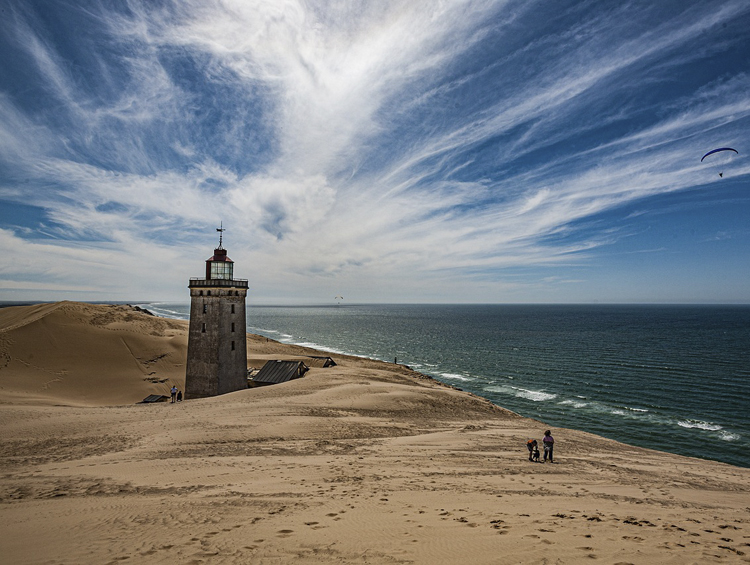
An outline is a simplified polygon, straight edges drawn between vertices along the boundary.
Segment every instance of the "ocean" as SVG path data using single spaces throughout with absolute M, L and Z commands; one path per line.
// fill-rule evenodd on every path
M 248 306 L 248 331 L 281 341 L 340 353 L 402 363 L 443 382 L 487 398 L 498 405 L 556 427 L 576 428 L 633 445 L 750 467 L 750 306 L 510 305 L 341 305 L 288 307 Z M 160 316 L 188 319 L 189 304 L 148 303 L 139 305 Z M 557 434 L 561 458 L 564 451 L 564 434 Z

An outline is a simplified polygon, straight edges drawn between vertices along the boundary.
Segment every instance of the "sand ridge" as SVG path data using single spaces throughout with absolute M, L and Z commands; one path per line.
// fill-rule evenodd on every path
M 555 429 L 557 464 L 530 464 L 523 444 L 528 437 L 540 438 L 545 426 L 397 365 L 333 354 L 337 367 L 312 369 L 305 378 L 279 385 L 175 404 L 136 405 L 129 389 L 162 385 L 143 380 L 152 370 L 159 378 L 184 379 L 185 323 L 154 318 L 125 307 L 65 303 L 0 314 L 0 334 L 7 363 L 0 368 L 0 555 L 10 563 L 575 563 L 725 563 L 750 561 L 750 470 L 628 446 L 576 430 Z M 248 335 L 248 355 L 257 359 L 301 357 L 319 352 Z M 105 369 L 128 383 L 111 386 L 108 398 L 75 395 L 75 389 L 97 386 Z M 38 373 L 62 371 L 67 388 L 53 383 L 40 390 Z M 48 340 L 51 353 L 30 355 Z M 107 357 L 79 353 L 96 349 L 109 353 Z M 165 353 L 166 362 L 146 362 Z
M 102 305 L 63 302 L 29 307 L 0 308 L 0 402 L 5 401 L 81 405 L 103 405 L 138 402 L 148 394 L 167 394 L 172 383 L 184 383 L 184 354 L 187 342 L 185 322 L 153 317 L 126 305 Z

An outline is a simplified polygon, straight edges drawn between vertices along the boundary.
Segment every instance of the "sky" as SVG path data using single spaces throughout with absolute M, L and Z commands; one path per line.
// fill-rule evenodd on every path
M 223 243 L 235 265 L 235 277 L 249 280 L 249 304 L 333 304 L 339 295 L 351 303 L 750 303 L 750 4 L 746 1 L 391 0 L 182 0 L 176 1 L 0 0 L 0 301 L 189 301 L 188 278 L 202 277 L 223 225 Z M 703 154 L 720 146 L 736 148 L 704 159 Z

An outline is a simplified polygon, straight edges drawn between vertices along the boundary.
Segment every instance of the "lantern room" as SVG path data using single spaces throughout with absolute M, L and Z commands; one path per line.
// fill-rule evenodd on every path
M 221 247 L 214 249 L 214 255 L 206 261 L 206 279 L 209 280 L 233 280 L 233 262 L 227 255 L 227 251 Z

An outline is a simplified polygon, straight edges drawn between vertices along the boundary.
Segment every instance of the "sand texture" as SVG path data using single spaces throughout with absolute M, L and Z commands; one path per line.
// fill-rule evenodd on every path
M 337 367 L 311 369 L 304 378 L 280 385 L 244 390 L 219 397 L 175 403 L 134 404 L 150 393 L 166 393 L 172 384 L 183 387 L 187 323 L 153 317 L 128 307 L 67 303 L 0 309 L 0 562 L 17 564 L 144 563 L 448 563 L 654 563 L 665 564 L 750 562 L 750 470 L 633 447 L 574 430 L 555 429 L 556 464 L 529 463 L 524 442 L 531 436 L 541 440 L 544 424 L 517 415 L 397 365 L 336 355 Z M 248 354 L 252 364 L 319 353 L 248 335 Z

